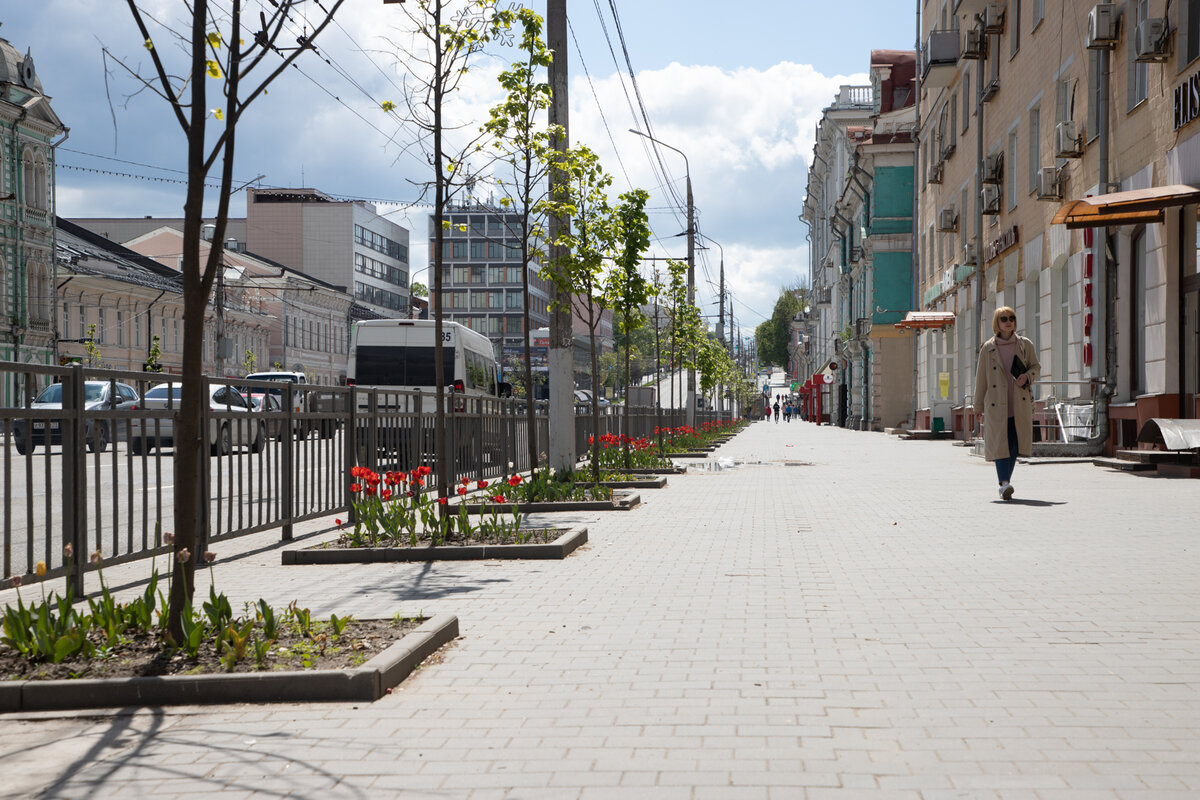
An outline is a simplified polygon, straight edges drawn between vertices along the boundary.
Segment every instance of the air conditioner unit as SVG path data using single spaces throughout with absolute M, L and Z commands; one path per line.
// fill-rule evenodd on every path
M 958 217 L 955 208 L 951 207 L 940 210 L 937 219 L 937 230 L 940 232 L 952 232 L 957 231 L 958 225 Z
M 1161 18 L 1150 18 L 1142 21 L 1138 24 L 1135 35 L 1135 46 L 1136 62 L 1161 62 L 1166 60 L 1168 43 L 1166 20 Z
M 944 163 L 940 160 L 931 166 L 928 175 L 928 183 L 933 184 L 942 184 L 943 180 Z
M 1003 3 L 999 2 L 989 2 L 984 12 L 983 19 L 983 28 L 985 33 L 990 34 L 1000 34 L 1004 32 L 1005 24 L 1005 8 Z
M 943 137 L 940 149 L 941 159 L 944 161 L 956 152 L 956 136 L 953 127 L 953 122 L 949 126 L 949 131 L 947 135 Z
M 1000 211 L 1000 199 L 1001 195 L 999 186 L 993 185 L 985 185 L 982 190 L 981 195 L 981 212 L 985 215 L 997 215 Z
M 1088 31 L 1086 41 L 1086 47 L 1090 49 L 1106 49 L 1116 44 L 1118 40 L 1118 17 L 1115 3 L 1099 3 L 1089 12 L 1088 21 Z
M 1037 174 L 1036 196 L 1042 200 L 1062 200 L 1062 180 L 1060 170 L 1054 166 L 1041 168 Z
M 1004 161 L 1002 151 L 985 157 L 984 162 L 984 170 L 982 178 L 982 182 L 986 184 L 998 184 L 1002 181 Z
M 1075 122 L 1071 120 L 1061 122 L 1057 124 L 1055 137 L 1056 147 L 1055 157 L 1060 158 L 1077 158 L 1083 155 L 1083 137 L 1078 134 Z
M 965 59 L 979 59 L 987 57 L 987 37 L 980 28 L 973 28 L 966 31 L 965 38 L 965 42 L 960 56 Z
M 971 242 L 963 245 L 964 254 L 963 259 L 963 264 L 975 265 L 977 262 L 977 251 L 975 243 Z

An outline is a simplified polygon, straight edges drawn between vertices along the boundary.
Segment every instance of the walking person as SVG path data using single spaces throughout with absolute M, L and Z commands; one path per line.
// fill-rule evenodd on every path
M 1017 324 L 1016 311 L 1005 305 L 994 312 L 992 323 L 994 336 L 982 345 L 978 360 L 973 411 L 982 418 L 985 460 L 995 462 L 1000 498 L 1010 500 L 1015 492 L 1011 479 L 1019 455 L 1030 456 L 1032 451 L 1033 403 L 1032 383 L 1040 373 L 1040 364 L 1033 341 L 1016 333 Z
M 790 399 L 784 406 L 784 418 L 785 422 L 789 422 L 793 412 L 793 408 Z
M 780 415 L 780 403 L 778 397 L 775 401 L 773 408 L 775 422 L 778 423 Z

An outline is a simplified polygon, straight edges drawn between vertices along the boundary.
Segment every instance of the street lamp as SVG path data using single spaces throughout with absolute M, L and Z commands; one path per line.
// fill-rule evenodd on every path
M 629 129 L 629 132 L 647 139 L 679 154 L 684 158 L 686 179 L 687 224 L 688 247 L 687 302 L 694 307 L 695 281 L 694 277 L 695 245 L 694 205 L 689 163 L 686 154 L 682 151 L 650 135 L 634 129 Z M 696 391 L 695 371 L 694 367 L 687 372 L 687 396 L 685 413 L 686 423 L 690 426 L 695 427 Z M 693 363 L 695 359 L 693 350 Z

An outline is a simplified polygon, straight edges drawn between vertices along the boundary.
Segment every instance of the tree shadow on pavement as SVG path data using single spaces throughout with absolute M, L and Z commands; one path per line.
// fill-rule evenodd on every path
M 384 580 L 374 586 L 374 590 L 391 595 L 397 600 L 419 600 L 436 599 L 480 591 L 492 584 L 509 583 L 509 578 L 487 578 L 483 579 L 457 571 L 434 571 L 436 562 L 429 562 L 422 565 L 420 569 L 405 575 L 390 575 Z

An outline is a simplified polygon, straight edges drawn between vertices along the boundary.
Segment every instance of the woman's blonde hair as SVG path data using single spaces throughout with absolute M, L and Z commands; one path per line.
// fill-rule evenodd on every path
M 996 309 L 993 315 L 992 323 L 993 333 L 999 335 L 999 318 L 1003 315 L 1010 315 L 1016 320 L 1016 313 L 1014 309 L 1008 306 L 1004 306 Z

